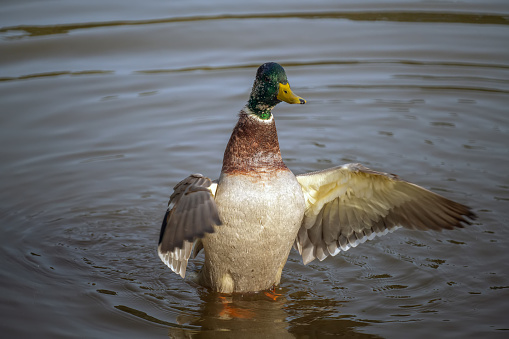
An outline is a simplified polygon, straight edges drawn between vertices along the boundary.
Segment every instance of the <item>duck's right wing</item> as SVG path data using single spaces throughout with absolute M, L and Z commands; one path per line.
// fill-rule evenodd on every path
M 204 237 L 206 233 L 214 233 L 214 226 L 222 224 L 218 212 L 214 199 L 217 183 L 213 183 L 210 179 L 199 174 L 193 174 L 180 182 L 174 187 L 174 191 L 170 198 L 167 211 L 163 219 L 160 234 L 158 248 L 158 255 L 163 262 L 176 273 L 185 278 L 187 263 L 193 249 L 193 242 L 195 249 L 195 256 L 199 250 L 201 243 L 200 239 Z

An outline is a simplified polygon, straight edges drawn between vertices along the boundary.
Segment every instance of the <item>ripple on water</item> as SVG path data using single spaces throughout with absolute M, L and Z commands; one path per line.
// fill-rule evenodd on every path
M 507 229 L 508 173 L 508 117 L 507 10 L 494 1 L 464 3 L 460 14 L 457 4 L 346 2 L 340 6 L 324 1 L 302 4 L 284 2 L 234 4 L 227 1 L 195 4 L 148 2 L 121 7 L 101 2 L 66 4 L 31 3 L 6 5 L 5 22 L 0 30 L 0 46 L 5 50 L 0 81 L 3 114 L 0 118 L 2 150 L 0 193 L 0 208 L 3 268 L 0 275 L 4 292 L 1 297 L 2 333 L 7 337 L 85 337 L 240 336 L 307 337 L 341 335 L 345 337 L 394 337 L 396 333 L 410 333 L 414 336 L 495 336 L 507 329 Z M 217 179 L 223 152 L 238 112 L 246 100 L 257 65 L 273 59 L 285 65 L 294 91 L 309 100 L 305 106 L 279 105 L 275 111 L 282 154 L 289 167 L 297 173 L 318 170 L 348 162 L 360 162 L 375 169 L 391 172 L 473 207 L 481 218 L 473 226 L 452 232 L 434 233 L 401 230 L 330 258 L 304 266 L 296 251 L 291 252 L 275 302 L 262 293 L 222 297 L 170 272 L 156 256 L 158 227 L 173 185 L 190 173 L 199 172 Z M 198 272 L 203 262 L 203 256 L 191 261 L 188 272 Z

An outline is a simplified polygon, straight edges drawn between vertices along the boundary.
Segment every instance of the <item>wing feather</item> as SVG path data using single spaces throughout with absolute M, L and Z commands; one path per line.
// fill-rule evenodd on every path
M 158 249 L 158 254 L 161 260 L 176 273 L 185 278 L 186 269 L 188 260 L 194 248 L 194 257 L 203 247 L 200 240 L 208 233 L 214 233 L 214 226 L 222 225 L 214 199 L 215 191 L 217 184 L 200 174 L 193 174 L 180 182 L 174 187 L 174 191 L 170 197 L 169 206 L 163 219 L 159 240 Z
M 412 183 L 407 182 L 392 174 L 374 171 L 359 164 L 349 164 L 342 166 L 297 176 L 297 180 L 301 185 L 306 201 L 306 209 L 302 224 L 295 241 L 295 246 L 302 255 L 305 264 L 317 258 L 321 260 L 330 255 L 336 255 L 341 250 L 345 251 L 377 236 L 384 235 L 400 227 L 421 230 L 433 230 L 452 229 L 470 224 L 477 217 L 470 208 L 441 196 Z

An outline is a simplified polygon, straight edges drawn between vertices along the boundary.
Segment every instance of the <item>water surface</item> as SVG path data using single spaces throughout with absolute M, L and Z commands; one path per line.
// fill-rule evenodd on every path
M 263 337 L 294 338 L 327 336 L 399 338 L 403 332 L 416 337 L 501 338 L 507 336 L 509 304 L 508 244 L 509 160 L 509 7 L 506 1 L 323 1 L 308 3 L 260 1 L 248 4 L 229 1 L 150 1 L 139 2 L 7 1 L 0 11 L 0 141 L 2 145 L 0 168 L 1 298 L 2 333 L 8 337 L 95 338 L 124 337 Z M 469 228 L 439 233 L 401 230 L 320 262 L 303 265 L 297 252 L 293 251 L 285 268 L 277 302 L 259 294 L 223 298 L 173 274 L 157 257 L 156 248 L 160 222 L 173 186 L 188 174 L 198 172 L 217 179 L 224 150 L 239 111 L 247 99 L 257 67 L 267 61 L 276 61 L 285 66 L 293 91 L 308 100 L 307 106 L 280 105 L 274 110 L 283 158 L 296 174 L 353 162 L 390 172 L 472 207 L 480 218 Z M 202 256 L 190 263 L 188 272 L 199 271 Z M 235 317 L 229 311 L 231 305 L 241 311 Z

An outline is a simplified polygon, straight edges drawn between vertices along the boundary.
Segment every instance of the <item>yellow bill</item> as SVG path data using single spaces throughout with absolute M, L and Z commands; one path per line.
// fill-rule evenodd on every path
M 279 92 L 276 99 L 286 102 L 290 104 L 305 104 L 306 100 L 298 96 L 297 96 L 291 91 L 289 83 L 284 84 L 280 83 L 279 84 Z

